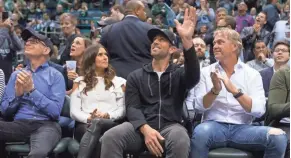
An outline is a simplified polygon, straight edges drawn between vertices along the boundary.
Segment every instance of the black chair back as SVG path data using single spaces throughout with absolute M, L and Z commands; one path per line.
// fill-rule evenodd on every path
M 66 95 L 65 98 L 63 106 L 61 113 L 61 117 L 62 116 L 70 118 L 70 97 Z

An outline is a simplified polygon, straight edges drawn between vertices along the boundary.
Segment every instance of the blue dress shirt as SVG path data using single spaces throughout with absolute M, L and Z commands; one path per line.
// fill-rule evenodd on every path
M 64 101 L 65 95 L 65 82 L 63 77 L 61 73 L 51 66 L 47 62 L 37 68 L 35 72 L 31 71 L 30 65 L 23 69 L 31 72 L 34 84 L 35 89 L 31 94 L 26 93 L 22 96 L 16 98 L 15 86 L 17 75 L 20 71 L 15 71 L 11 76 L 5 90 L 1 105 L 1 109 L 2 113 L 5 117 L 9 117 L 13 116 L 15 120 L 27 119 L 34 120 L 58 120 L 61 112 Z

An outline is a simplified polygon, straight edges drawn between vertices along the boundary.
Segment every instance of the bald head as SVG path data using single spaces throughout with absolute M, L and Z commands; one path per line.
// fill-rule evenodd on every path
M 137 16 L 140 20 L 145 21 L 146 19 L 145 7 L 143 3 L 141 2 L 143 1 L 135 0 L 129 0 L 131 1 L 127 2 L 125 9 L 125 14 L 128 15 L 133 15 Z
M 132 13 L 136 10 L 141 7 L 145 7 L 144 6 L 142 2 L 138 0 L 130 0 L 126 5 L 125 10 L 126 14 L 128 14 Z

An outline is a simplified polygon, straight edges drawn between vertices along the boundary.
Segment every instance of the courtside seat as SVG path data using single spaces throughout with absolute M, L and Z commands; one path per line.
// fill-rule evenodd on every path
M 8 155 L 8 156 L 13 154 L 14 156 L 15 154 L 18 155 L 20 157 L 27 156 L 27 155 L 30 151 L 30 147 L 28 143 L 22 142 L 8 142 L 7 144 L 6 142 L 5 150 L 7 151 Z M 57 155 L 66 151 L 69 143 L 72 138 L 68 137 L 64 138 L 62 138 L 53 150 L 49 156 L 50 157 L 57 157 Z M 66 96 L 62 110 L 61 115 L 61 116 L 70 117 L 70 98 L 67 96 Z

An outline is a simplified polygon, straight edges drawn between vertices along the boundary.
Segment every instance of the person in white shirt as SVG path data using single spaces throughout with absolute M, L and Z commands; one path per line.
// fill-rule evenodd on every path
M 210 62 L 209 58 L 206 58 L 206 44 L 203 39 L 199 37 L 196 37 L 192 39 L 194 45 L 195 51 L 197 55 L 199 62 L 200 68 L 202 69 L 204 67 L 209 66 Z M 194 118 L 195 114 L 194 106 L 193 101 L 195 96 L 194 92 L 194 88 L 192 88 L 189 92 L 187 98 L 185 100 L 185 104 L 187 105 L 187 109 L 191 120 Z
M 214 54 L 218 62 L 202 69 L 199 83 L 195 88 L 195 107 L 199 112 L 203 113 L 202 122 L 194 130 L 191 140 L 191 158 L 207 158 L 209 150 L 213 148 L 230 147 L 254 151 L 265 151 L 264 157 L 269 158 L 283 158 L 287 144 L 287 138 L 285 132 L 280 129 L 270 127 L 258 126 L 252 126 L 251 124 L 254 117 L 261 117 L 265 112 L 265 99 L 262 81 L 260 73 L 246 65 L 238 59 L 242 48 L 242 42 L 238 33 L 228 28 L 222 28 L 214 32 Z
M 71 116 L 76 122 L 75 137 L 80 143 L 80 148 L 78 158 L 83 157 L 81 158 L 89 157 L 96 146 L 102 133 L 114 126 L 118 124 L 116 121 L 121 119 L 125 116 L 124 93 L 126 80 L 115 75 L 115 72 L 108 62 L 108 54 L 101 44 L 97 44 L 89 47 L 85 50 L 82 63 L 81 72 L 84 75 L 75 79 L 74 84 L 74 91 L 71 96 Z

